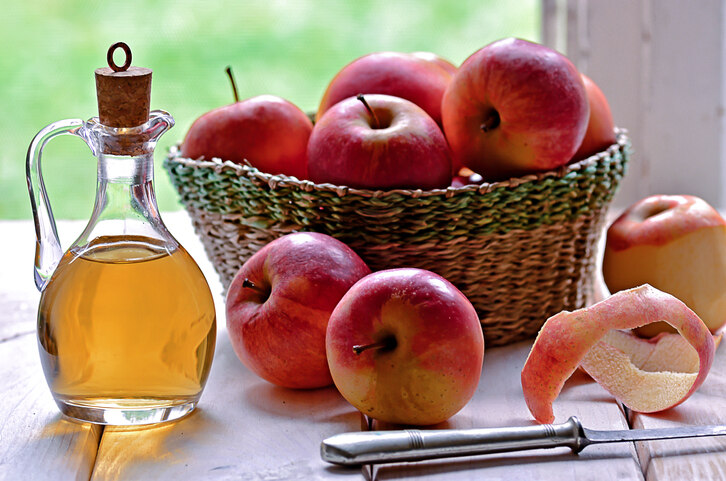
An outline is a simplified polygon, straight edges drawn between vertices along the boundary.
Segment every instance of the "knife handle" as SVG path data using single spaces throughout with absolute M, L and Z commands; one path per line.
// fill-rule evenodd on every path
M 439 458 L 496 453 L 502 452 L 567 446 L 577 453 L 588 444 L 580 421 L 575 417 L 570 417 L 567 422 L 560 424 L 549 424 L 535 426 L 456 430 L 415 430 L 354 432 L 335 435 L 321 442 L 321 457 L 325 462 L 342 465 L 353 465 L 416 461 Z

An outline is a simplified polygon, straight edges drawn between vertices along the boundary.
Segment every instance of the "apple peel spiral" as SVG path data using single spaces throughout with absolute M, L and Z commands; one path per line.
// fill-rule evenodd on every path
M 521 382 L 526 403 L 534 418 L 541 423 L 551 423 L 555 420 L 552 405 L 559 394 L 565 382 L 579 366 L 619 401 L 632 410 L 647 413 L 661 411 L 680 404 L 702 385 L 712 365 L 717 343 L 702 320 L 679 299 L 647 285 L 619 292 L 593 306 L 570 312 L 564 311 L 549 318 L 542 327 L 532 347 L 521 373 Z M 676 329 L 679 334 L 662 334 L 652 339 L 643 339 L 622 330 L 637 328 L 657 321 L 665 321 Z

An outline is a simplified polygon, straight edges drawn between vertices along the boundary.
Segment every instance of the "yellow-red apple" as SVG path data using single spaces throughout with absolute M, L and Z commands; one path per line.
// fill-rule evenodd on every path
M 203 159 L 210 160 L 214 157 L 239 163 L 247 160 L 253 166 L 264 172 L 272 174 L 283 174 L 301 179 L 307 179 L 307 143 L 313 127 L 312 122 L 306 114 L 291 102 L 273 95 L 261 95 L 238 102 L 235 88 L 235 103 L 212 110 L 199 117 L 192 125 L 186 135 L 181 148 L 182 156 L 194 159 Z
M 581 160 L 604 150 L 616 142 L 614 120 L 609 105 L 603 92 L 590 78 L 583 74 L 581 74 L 585 88 L 590 108 L 590 114 L 585 135 L 577 151 L 573 157 L 573 161 Z
M 379 271 L 360 280 L 343 297 L 331 316 L 327 332 L 326 343 L 329 365 L 336 386 L 345 399 L 363 413 L 375 419 L 396 424 L 429 425 L 442 422 L 456 413 L 470 400 L 479 382 L 484 352 L 484 340 L 478 316 L 468 299 L 446 279 L 429 271 L 408 268 Z
M 371 271 L 353 250 L 333 237 L 318 233 L 292 233 L 270 242 L 245 262 L 231 283 L 226 300 L 227 326 L 231 342 L 238 357 L 251 370 L 264 379 L 279 386 L 294 388 L 315 388 L 332 384 L 325 353 L 325 334 L 330 315 L 340 299 L 355 282 Z
M 441 99 L 456 67 L 448 61 L 435 54 L 427 52 L 404 53 L 394 52 L 377 52 L 358 58 L 341 69 L 330 82 L 323 96 L 317 114 L 317 121 L 331 107 L 344 99 L 361 94 L 384 94 L 403 98 L 416 104 L 428 113 L 440 127 L 441 123 Z
M 655 195 L 643 199 L 630 206 L 608 229 L 603 264 L 603 277 L 608 288 L 612 293 L 647 283 L 678 298 L 695 311 L 713 333 L 726 323 L 726 222 L 714 208 L 698 197 L 685 195 Z M 651 336 L 662 331 L 667 327 L 663 322 L 637 330 L 640 335 Z
M 445 188 L 451 184 L 451 164 L 449 147 L 442 132 L 430 116 L 422 109 L 410 101 L 392 96 L 375 94 L 348 98 L 336 104 L 325 113 L 315 125 L 308 144 L 308 163 L 309 179 L 317 183 L 329 183 L 365 189 L 424 189 Z
M 701 319 L 679 299 L 647 285 L 620 292 L 590 307 L 571 312 L 564 311 L 548 319 L 540 330 L 521 373 L 522 388 L 527 405 L 535 420 L 549 424 L 555 420 L 552 404 L 559 394 L 565 382 L 580 365 L 600 384 L 617 399 L 630 408 L 639 412 L 656 412 L 675 406 L 686 400 L 705 380 L 714 359 L 715 345 L 713 337 Z M 665 350 L 659 346 L 662 337 L 651 341 L 632 339 L 623 341 L 622 336 L 636 337 L 632 334 L 611 332 L 613 330 L 628 329 L 663 320 L 673 326 L 693 349 L 698 360 L 696 370 L 690 354 L 687 363 L 678 358 L 685 348 L 681 345 L 670 352 L 672 358 L 663 355 Z
M 509 38 L 489 44 L 468 57 L 459 68 L 446 89 L 442 102 L 443 129 L 451 147 L 454 161 L 480 174 L 489 181 L 548 170 L 566 164 L 577 150 L 585 134 L 589 113 L 589 107 L 582 79 L 574 65 L 564 56 L 544 46 L 519 39 Z

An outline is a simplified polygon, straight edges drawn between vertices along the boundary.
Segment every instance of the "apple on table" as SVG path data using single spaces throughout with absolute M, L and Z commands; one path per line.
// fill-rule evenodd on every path
M 326 357 L 325 338 L 329 317 L 341 298 L 356 281 L 371 271 L 355 252 L 339 240 L 321 233 L 300 232 L 286 235 L 267 244 L 246 261 L 233 279 L 226 297 L 227 326 L 231 342 L 237 355 L 245 366 L 267 381 L 287 388 L 316 388 L 333 384 Z
M 407 100 L 389 95 L 371 94 L 348 98 L 332 106 L 316 123 L 308 143 L 308 167 L 309 179 L 317 183 L 329 183 L 363 189 L 426 189 L 445 188 L 451 184 L 451 157 L 446 138 L 431 117 L 417 105 Z
M 564 165 L 571 160 L 584 138 L 589 114 L 589 106 L 583 80 L 574 65 L 563 55 L 542 45 L 515 38 L 508 38 L 487 45 L 466 59 L 451 80 L 442 98 L 442 115 L 443 129 L 451 147 L 454 161 L 482 175 L 487 182 L 548 170 Z
M 445 421 L 461 409 L 473 396 L 480 378 L 484 353 L 483 332 L 476 312 L 466 297 L 446 279 L 429 271 L 410 268 L 380 270 L 361 279 L 345 294 L 331 315 L 327 330 L 326 347 L 329 365 L 335 385 L 346 400 L 363 413 L 378 420 L 395 424 L 430 425 Z
M 214 158 L 240 163 L 247 161 L 262 172 L 292 176 L 302 179 L 307 179 L 307 144 L 313 128 L 312 121 L 303 111 L 289 101 L 275 95 L 261 95 L 239 101 L 236 87 L 229 68 L 227 71 L 233 86 L 235 103 L 217 108 L 204 114 L 193 123 L 183 140 L 181 151 L 182 157 L 210 160 Z
M 602 269 L 605 283 L 612 293 L 646 283 L 677 297 L 697 313 L 713 333 L 726 323 L 726 222 L 720 214 L 704 200 L 691 195 L 653 195 L 645 198 L 633 204 L 620 215 L 608 229 Z M 664 322 L 639 328 L 638 333 L 645 336 L 652 336 L 669 328 Z

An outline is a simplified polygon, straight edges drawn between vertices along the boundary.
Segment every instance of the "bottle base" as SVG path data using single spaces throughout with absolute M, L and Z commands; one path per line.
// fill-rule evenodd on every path
M 163 423 L 177 420 L 191 413 L 196 407 L 198 399 L 184 399 L 168 400 L 136 398 L 132 399 L 85 399 L 81 400 L 75 399 L 64 399 L 56 397 L 55 401 L 61 411 L 65 416 L 79 421 L 97 424 L 117 426 L 138 426 Z

